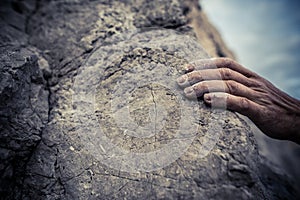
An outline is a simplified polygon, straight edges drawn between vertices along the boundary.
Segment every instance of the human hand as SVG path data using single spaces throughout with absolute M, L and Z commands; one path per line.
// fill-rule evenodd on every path
M 250 118 L 265 134 L 273 138 L 285 140 L 290 140 L 300 144 L 300 101 L 291 97 L 277 88 L 268 81 L 229 58 L 214 58 L 201 60 L 191 63 L 185 66 L 186 74 L 181 76 L 177 80 L 178 85 L 184 89 L 185 96 L 191 99 L 199 98 L 203 97 L 205 103 L 215 108 L 225 108 L 232 111 L 235 111 Z

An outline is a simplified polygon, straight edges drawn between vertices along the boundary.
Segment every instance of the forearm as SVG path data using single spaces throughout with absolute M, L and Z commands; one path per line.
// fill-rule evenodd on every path
M 294 118 L 293 123 L 292 121 L 292 126 L 290 132 L 290 140 L 297 143 L 298 144 L 300 144 L 300 116 L 298 115 L 297 114 Z
M 286 116 L 289 116 L 290 122 L 287 126 L 285 131 L 287 132 L 289 136 L 288 140 L 290 140 L 299 144 L 300 144 L 300 102 L 299 100 L 292 97 L 281 91 L 277 88 L 276 89 L 279 95 L 276 95 L 277 98 L 276 98 L 275 102 L 282 105 L 279 105 L 284 108 L 286 111 Z

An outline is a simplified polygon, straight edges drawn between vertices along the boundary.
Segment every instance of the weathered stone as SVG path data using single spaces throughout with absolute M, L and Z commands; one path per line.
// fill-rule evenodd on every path
M 46 89 L 46 82 L 43 76 L 42 71 L 39 67 L 37 53 L 34 49 L 18 47 L 2 47 L 0 50 L 1 59 L 0 70 L 0 123 L 0 141 L 1 163 L 0 167 L 1 175 L 1 193 L 11 192 L 10 188 L 13 184 L 20 183 L 21 180 L 18 180 L 22 175 L 28 159 L 38 143 L 41 139 L 41 135 L 43 127 L 48 121 L 48 97 L 49 93 Z
M 202 101 L 190 101 L 183 96 L 175 81 L 178 76 L 183 73 L 182 66 L 191 61 L 209 57 L 204 49 L 214 47 L 210 54 L 216 56 L 231 56 L 216 32 L 207 21 L 196 1 L 170 0 L 166 1 L 154 0 L 91 1 L 75 0 L 47 1 L 6 1 L 9 13 L 15 16 L 3 18 L 4 30 L 0 35 L 1 49 L 0 111 L 1 123 L 0 147 L 1 195 L 7 199 L 217 199 L 249 199 L 296 198 L 296 194 L 288 179 L 263 163 L 257 151 L 254 138 L 247 124 L 234 113 L 206 108 Z M 200 19 L 201 23 L 196 23 L 195 19 Z M 276 184 L 268 180 L 277 180 Z M 20 27 L 15 31 L 14 26 Z

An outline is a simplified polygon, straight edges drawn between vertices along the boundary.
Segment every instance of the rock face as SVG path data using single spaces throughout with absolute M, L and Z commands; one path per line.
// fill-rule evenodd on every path
M 182 66 L 191 61 L 212 56 L 233 56 L 225 47 L 219 35 L 207 21 L 197 1 L 160 0 L 86 1 L 81 0 L 49 1 L 33 1 L 3 1 L 1 8 L 1 22 L 3 29 L 0 34 L 1 49 L 0 88 L 0 131 L 0 169 L 1 173 L 0 196 L 6 199 L 216 199 L 296 199 L 296 193 L 287 177 L 265 165 L 258 154 L 254 138 L 247 124 L 234 113 L 207 108 L 202 101 L 190 101 L 184 98 L 174 80 L 182 73 Z
M 9 47 L 5 47 L 1 52 L 1 86 L 0 95 L 1 99 L 0 110 L 0 118 L 1 124 L 0 128 L 1 132 L 0 139 L 1 165 L 0 163 L 1 175 L 1 192 L 5 191 L 18 181 L 17 177 L 21 176 L 25 167 L 29 157 L 37 144 L 41 139 L 42 130 L 48 120 L 48 91 L 46 90 L 45 81 L 38 66 L 36 52 L 31 50 L 30 48 L 23 48 L 21 47 L 16 49 Z
M 48 120 L 48 116 L 49 106 L 48 101 L 49 93 L 47 89 L 47 82 L 44 76 L 47 74 L 47 61 L 40 56 L 39 51 L 35 48 L 27 43 L 28 37 L 25 33 L 26 16 L 30 13 L 30 7 L 23 5 L 23 14 L 18 8 L 19 4 L 7 1 L 1 1 L 1 6 L 0 59 L 0 152 L 0 197 L 11 197 L 13 188 L 17 185 L 21 185 L 25 167 L 33 151 L 41 139 L 42 131 Z

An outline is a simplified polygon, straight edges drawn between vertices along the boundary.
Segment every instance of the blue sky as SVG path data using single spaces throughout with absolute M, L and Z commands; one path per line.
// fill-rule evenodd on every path
M 270 81 L 275 85 L 289 94 L 294 97 L 300 99 L 300 8 L 300 1 L 296 0 L 213 0 L 200 0 L 202 6 L 211 21 L 221 33 L 226 43 L 235 54 L 239 62 L 248 68 L 256 72 Z

